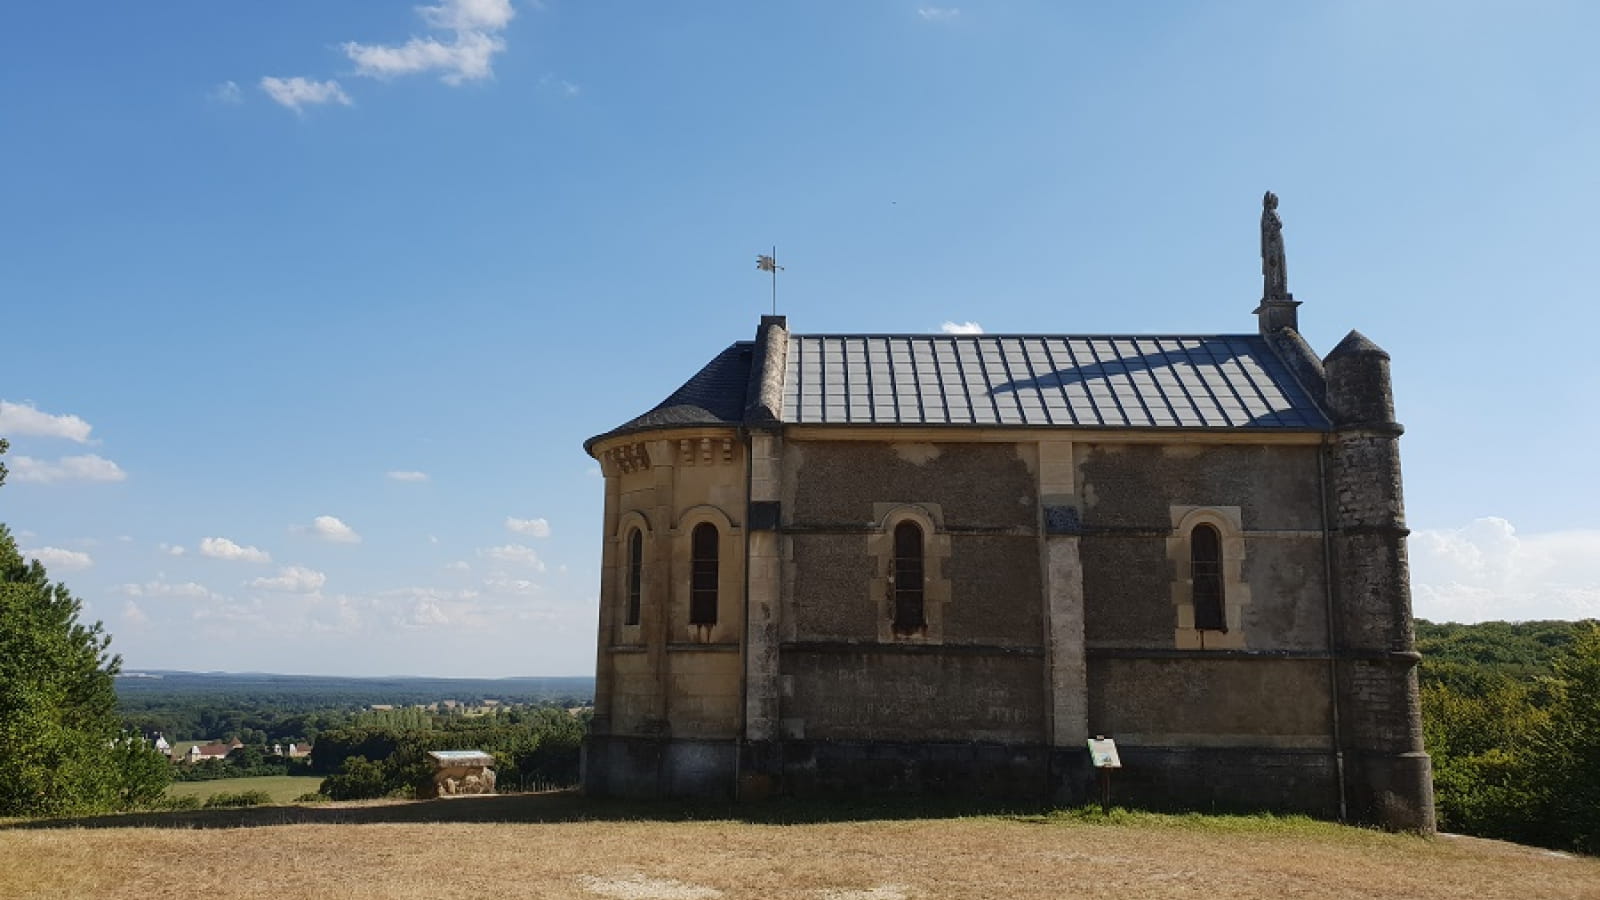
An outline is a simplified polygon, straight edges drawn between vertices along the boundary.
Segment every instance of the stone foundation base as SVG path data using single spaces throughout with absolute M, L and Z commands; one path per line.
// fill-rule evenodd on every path
M 591 736 L 585 739 L 583 751 L 583 780 L 585 792 L 591 795 L 637 799 L 662 798 L 706 799 L 731 799 L 733 795 L 737 749 L 734 741 L 671 740 L 620 736 Z
M 802 796 L 923 794 L 939 797 L 1073 806 L 1099 801 L 1099 780 L 1085 749 L 1062 749 L 1033 744 L 880 742 L 802 740 L 775 742 L 696 741 L 592 735 L 585 743 L 585 790 L 592 795 L 632 798 L 759 799 L 776 795 Z M 1114 805 L 1151 809 L 1227 812 L 1274 811 L 1336 820 L 1340 813 L 1337 763 L 1329 751 L 1265 748 L 1124 747 L 1119 747 L 1123 768 L 1111 772 L 1111 798 Z M 1426 832 L 1433 828 L 1428 758 L 1421 754 L 1356 756 L 1347 760 L 1347 815 L 1351 821 Z

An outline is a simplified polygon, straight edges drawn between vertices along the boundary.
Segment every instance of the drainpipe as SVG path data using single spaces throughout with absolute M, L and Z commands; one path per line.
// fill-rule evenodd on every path
M 746 471 L 745 511 L 743 516 L 744 556 L 743 564 L 745 577 L 743 590 L 739 655 L 740 660 L 738 728 L 735 739 L 735 757 L 733 771 L 732 798 L 738 802 L 742 773 L 743 748 L 747 738 L 748 716 L 748 653 L 751 569 L 750 551 L 751 535 L 750 509 L 753 480 L 753 439 L 748 428 L 740 428 L 740 434 L 745 451 L 744 464 Z
M 1338 792 L 1339 822 L 1347 821 L 1347 791 L 1341 729 L 1340 696 L 1338 682 L 1336 638 L 1336 609 L 1331 557 L 1331 535 L 1327 499 L 1326 453 L 1331 446 L 1331 438 L 1325 437 L 1317 456 L 1317 464 L 1319 479 L 1319 507 L 1323 528 L 1322 538 L 1328 656 L 1328 672 L 1330 691 L 1331 725 Z

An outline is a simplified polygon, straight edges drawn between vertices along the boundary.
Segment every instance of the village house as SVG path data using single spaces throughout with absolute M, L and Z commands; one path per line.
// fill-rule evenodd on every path
M 1396 422 L 1386 352 L 1356 331 L 1320 358 L 1299 334 L 1299 302 L 1289 293 L 1276 196 L 1267 194 L 1261 216 L 1263 289 L 1251 331 L 1226 334 L 795 335 L 782 316 L 763 316 L 754 339 L 729 345 L 657 407 L 584 444 L 604 470 L 604 532 L 595 709 L 585 753 L 585 790 L 605 796 L 715 796 L 911 790 L 1084 802 L 1094 782 L 1086 740 L 1104 734 L 1119 745 L 1118 801 L 1184 808 L 1269 808 L 1426 831 L 1434 827 L 1430 767 L 1421 740 Z

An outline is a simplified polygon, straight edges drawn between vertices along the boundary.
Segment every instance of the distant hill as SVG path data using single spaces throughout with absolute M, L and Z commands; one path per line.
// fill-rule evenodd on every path
M 573 705 L 589 705 L 595 692 L 593 676 L 547 677 L 515 677 L 495 679 L 416 677 L 336 677 L 253 673 L 191 672 L 147 669 L 125 672 L 116 680 L 117 693 L 124 704 L 141 705 L 174 700 L 213 702 L 242 697 L 275 702 L 286 707 L 338 707 L 380 704 L 407 705 L 453 700 L 466 704 L 492 699 L 508 703 L 533 703 L 571 701 Z

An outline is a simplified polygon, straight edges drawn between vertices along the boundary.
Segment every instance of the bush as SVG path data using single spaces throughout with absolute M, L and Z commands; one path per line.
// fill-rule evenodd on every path
M 227 792 L 214 794 L 205 801 L 204 808 L 208 809 L 249 807 L 270 804 L 274 801 L 270 794 L 264 791 L 257 791 Z
M 150 801 L 142 805 L 142 809 L 159 812 L 170 812 L 196 810 L 201 808 L 201 801 L 199 797 L 190 795 L 191 796 L 164 796 Z
M 331 798 L 319 792 L 309 792 L 300 795 L 295 798 L 295 802 L 300 803 L 309 803 L 326 802 Z
M 320 793 L 334 800 L 354 800 L 384 797 L 390 790 L 383 767 L 361 756 L 353 756 L 344 760 L 340 773 L 324 779 L 319 789 Z

